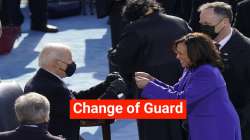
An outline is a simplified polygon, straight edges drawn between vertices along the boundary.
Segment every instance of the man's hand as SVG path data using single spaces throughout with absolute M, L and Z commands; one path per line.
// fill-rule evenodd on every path
M 135 75 L 135 77 L 143 77 L 148 79 L 151 80 L 151 81 L 156 79 L 156 78 L 147 73 L 143 72 L 136 72 Z
M 104 95 L 99 98 L 101 99 L 120 99 L 125 98 L 124 96 L 128 94 L 128 91 L 127 86 L 123 79 L 119 79 L 121 78 L 117 79 L 110 83 L 110 84 L 107 88 L 104 94 L 102 94 Z
M 110 85 L 110 83 L 117 79 L 123 79 L 118 72 L 111 72 L 113 73 L 109 73 L 106 78 L 104 82 L 105 85 L 108 86 Z

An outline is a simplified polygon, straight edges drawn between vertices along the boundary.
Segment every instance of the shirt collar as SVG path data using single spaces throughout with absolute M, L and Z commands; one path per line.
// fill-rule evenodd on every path
M 232 35 L 233 30 L 234 29 L 230 28 L 230 33 L 224 38 L 219 42 L 218 42 L 220 46 L 219 45 L 219 50 L 221 50 L 230 39 Z
M 62 78 L 55 74 L 46 70 L 47 69 L 42 69 L 44 70 L 56 77 L 61 81 L 63 82 Z

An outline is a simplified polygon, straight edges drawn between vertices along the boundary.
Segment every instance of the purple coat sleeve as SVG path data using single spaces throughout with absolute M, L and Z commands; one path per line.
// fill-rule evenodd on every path
M 217 76 L 221 77 L 222 76 L 217 74 L 219 73 L 213 71 L 215 70 L 210 67 L 201 67 L 196 70 L 192 73 L 190 77 L 186 77 L 181 80 L 185 80 L 185 78 L 190 78 L 189 82 L 187 84 L 184 89 L 184 90 L 179 91 L 174 87 L 176 86 L 171 86 L 163 83 L 159 81 L 150 81 L 149 83 L 144 89 L 142 93 L 142 97 L 146 98 L 155 99 L 181 99 L 185 98 L 188 100 L 188 104 L 199 100 L 200 99 L 205 97 L 212 93 L 214 90 L 220 86 L 226 86 L 219 83 L 215 80 L 219 77 Z

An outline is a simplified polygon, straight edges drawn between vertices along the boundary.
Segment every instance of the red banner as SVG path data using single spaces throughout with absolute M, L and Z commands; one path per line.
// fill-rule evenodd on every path
M 70 103 L 70 118 L 73 119 L 186 119 L 186 100 L 71 100 Z

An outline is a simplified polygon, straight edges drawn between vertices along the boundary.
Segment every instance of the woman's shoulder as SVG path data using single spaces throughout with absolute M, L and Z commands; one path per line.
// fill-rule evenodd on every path
M 220 72 L 219 68 L 214 66 L 210 64 L 204 64 L 199 66 L 193 70 L 193 73 L 204 73 L 208 75 L 216 75 L 220 74 Z

